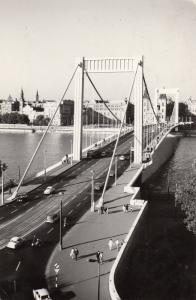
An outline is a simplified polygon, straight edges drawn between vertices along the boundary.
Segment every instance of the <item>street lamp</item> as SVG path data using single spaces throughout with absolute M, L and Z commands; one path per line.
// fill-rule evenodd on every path
M 115 157 L 115 187 L 117 183 L 117 154 Z
M 94 212 L 95 210 L 94 195 L 94 174 L 95 174 L 94 170 L 91 170 L 92 177 L 91 178 L 91 212 Z
M 62 234 L 62 200 L 60 200 L 60 224 L 59 227 L 60 225 L 59 231 L 60 229 L 60 249 L 62 250 L 63 249 Z
M 2 176 L 2 206 L 4 203 L 4 177 L 3 174 L 4 176 L 3 172 L 7 169 L 7 166 L 4 162 L 3 164 L 0 160 L 0 176 Z

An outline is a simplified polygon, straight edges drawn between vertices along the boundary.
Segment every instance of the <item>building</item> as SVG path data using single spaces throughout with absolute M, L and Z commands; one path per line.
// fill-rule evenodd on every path
M 63 100 L 60 105 L 60 125 L 65 126 L 73 125 L 74 111 L 74 101 L 70 100 Z
M 188 106 L 188 111 L 192 114 L 196 116 L 196 100 L 194 100 L 190 98 L 189 98 L 187 102 L 186 102 Z
M 60 126 L 61 125 L 60 122 L 61 118 L 60 117 L 60 108 L 57 109 L 58 103 L 57 101 L 53 100 L 43 100 L 43 111 L 42 116 L 43 114 L 45 118 L 47 117 L 51 119 L 53 116 L 56 110 L 56 114 L 52 122 L 52 125 Z
M 148 97 L 146 92 L 145 91 L 143 98 L 143 123 L 144 125 L 153 124 L 156 122 L 156 118 L 153 111 L 150 101 L 150 99 Z
M 104 119 L 105 117 L 105 120 L 115 120 L 117 118 L 118 120 L 122 120 L 123 119 L 126 107 L 126 102 L 113 102 L 105 101 L 106 105 L 101 101 L 97 100 L 96 102 L 96 99 L 94 104 L 90 104 L 89 107 L 91 107 L 93 111 L 94 111 L 103 116 L 103 122 L 101 123 L 104 123 Z M 112 112 L 112 113 L 109 111 L 110 109 Z M 107 122 L 107 121 L 105 122 L 106 124 Z M 107 104 L 107 108 L 106 106 Z M 116 118 L 115 117 L 116 115 Z
M 14 101 L 11 95 L 9 95 L 7 99 L 8 100 L 1 100 L 0 103 L 0 110 L 1 114 L 3 114 L 15 112 L 19 112 L 19 102 L 16 98 Z

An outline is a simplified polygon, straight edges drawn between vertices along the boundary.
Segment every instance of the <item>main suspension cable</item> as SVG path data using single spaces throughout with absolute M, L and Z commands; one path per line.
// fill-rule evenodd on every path
M 64 92 L 62 96 L 52 117 L 50 120 L 46 129 L 37 146 L 26 168 L 16 189 L 10 198 L 15 198 L 25 177 L 36 155 L 50 127 L 58 110 L 60 105 L 66 94 L 71 84 L 74 77 L 79 66 L 80 65 L 77 65 L 72 75 Z

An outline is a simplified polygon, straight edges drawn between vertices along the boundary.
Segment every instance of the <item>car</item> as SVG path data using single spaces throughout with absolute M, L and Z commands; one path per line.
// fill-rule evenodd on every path
M 40 289 L 33 289 L 33 295 L 35 300 L 52 300 L 52 299 L 49 294 L 48 290 L 46 288 L 42 288 Z
M 27 194 L 18 194 L 15 199 L 17 202 L 23 202 L 28 201 L 29 198 Z
M 122 154 L 119 158 L 119 160 L 124 161 L 125 160 L 125 156 L 123 155 Z
M 56 189 L 52 186 L 49 186 L 44 190 L 44 194 L 50 194 L 54 192 L 55 190 Z
M 13 249 L 15 249 L 22 245 L 22 244 L 24 241 L 24 239 L 20 237 L 14 236 L 16 237 L 12 237 L 8 243 L 6 247 Z
M 104 186 L 104 182 L 96 182 L 94 186 L 94 189 L 98 191 L 102 190 Z
M 59 214 L 50 214 L 52 215 L 48 215 L 46 219 L 46 222 L 49 223 L 54 223 L 59 220 L 60 216 Z
M 114 177 L 115 175 L 115 171 L 113 170 L 111 170 L 109 175 L 110 177 Z

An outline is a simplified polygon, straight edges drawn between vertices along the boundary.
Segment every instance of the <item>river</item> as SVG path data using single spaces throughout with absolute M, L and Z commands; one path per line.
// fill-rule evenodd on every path
M 11 178 L 17 181 L 23 173 L 39 142 L 41 138 L 43 133 L 24 133 L 20 132 L 16 133 L 4 133 L 0 132 L 0 160 L 7 164 L 8 168 L 4 173 L 5 181 L 7 181 Z M 72 146 L 73 142 L 73 133 L 48 133 L 36 156 L 28 173 L 27 177 L 38 172 L 42 170 L 46 167 L 50 166 L 60 161 L 65 154 L 71 153 Z M 83 136 L 83 148 L 88 146 L 109 135 L 108 133 L 87 133 L 85 132 Z
M 139 235 L 139 239 L 135 248 L 130 253 L 127 260 L 127 267 L 124 273 L 124 281 L 121 290 L 122 299 L 131 300 L 139 299 L 146 300 L 163 300 L 167 299 L 176 300 L 191 300 L 196 299 L 196 289 L 195 285 L 196 275 L 196 238 L 192 233 L 187 230 L 183 221 L 184 216 L 179 207 L 175 207 L 174 195 L 177 179 L 183 176 L 189 171 L 196 155 L 196 137 L 182 137 L 179 141 L 178 146 L 173 156 L 166 164 L 162 166 L 161 170 L 151 177 L 147 186 L 143 186 L 142 197 L 148 200 L 148 209 L 146 217 L 144 219 L 144 224 Z

